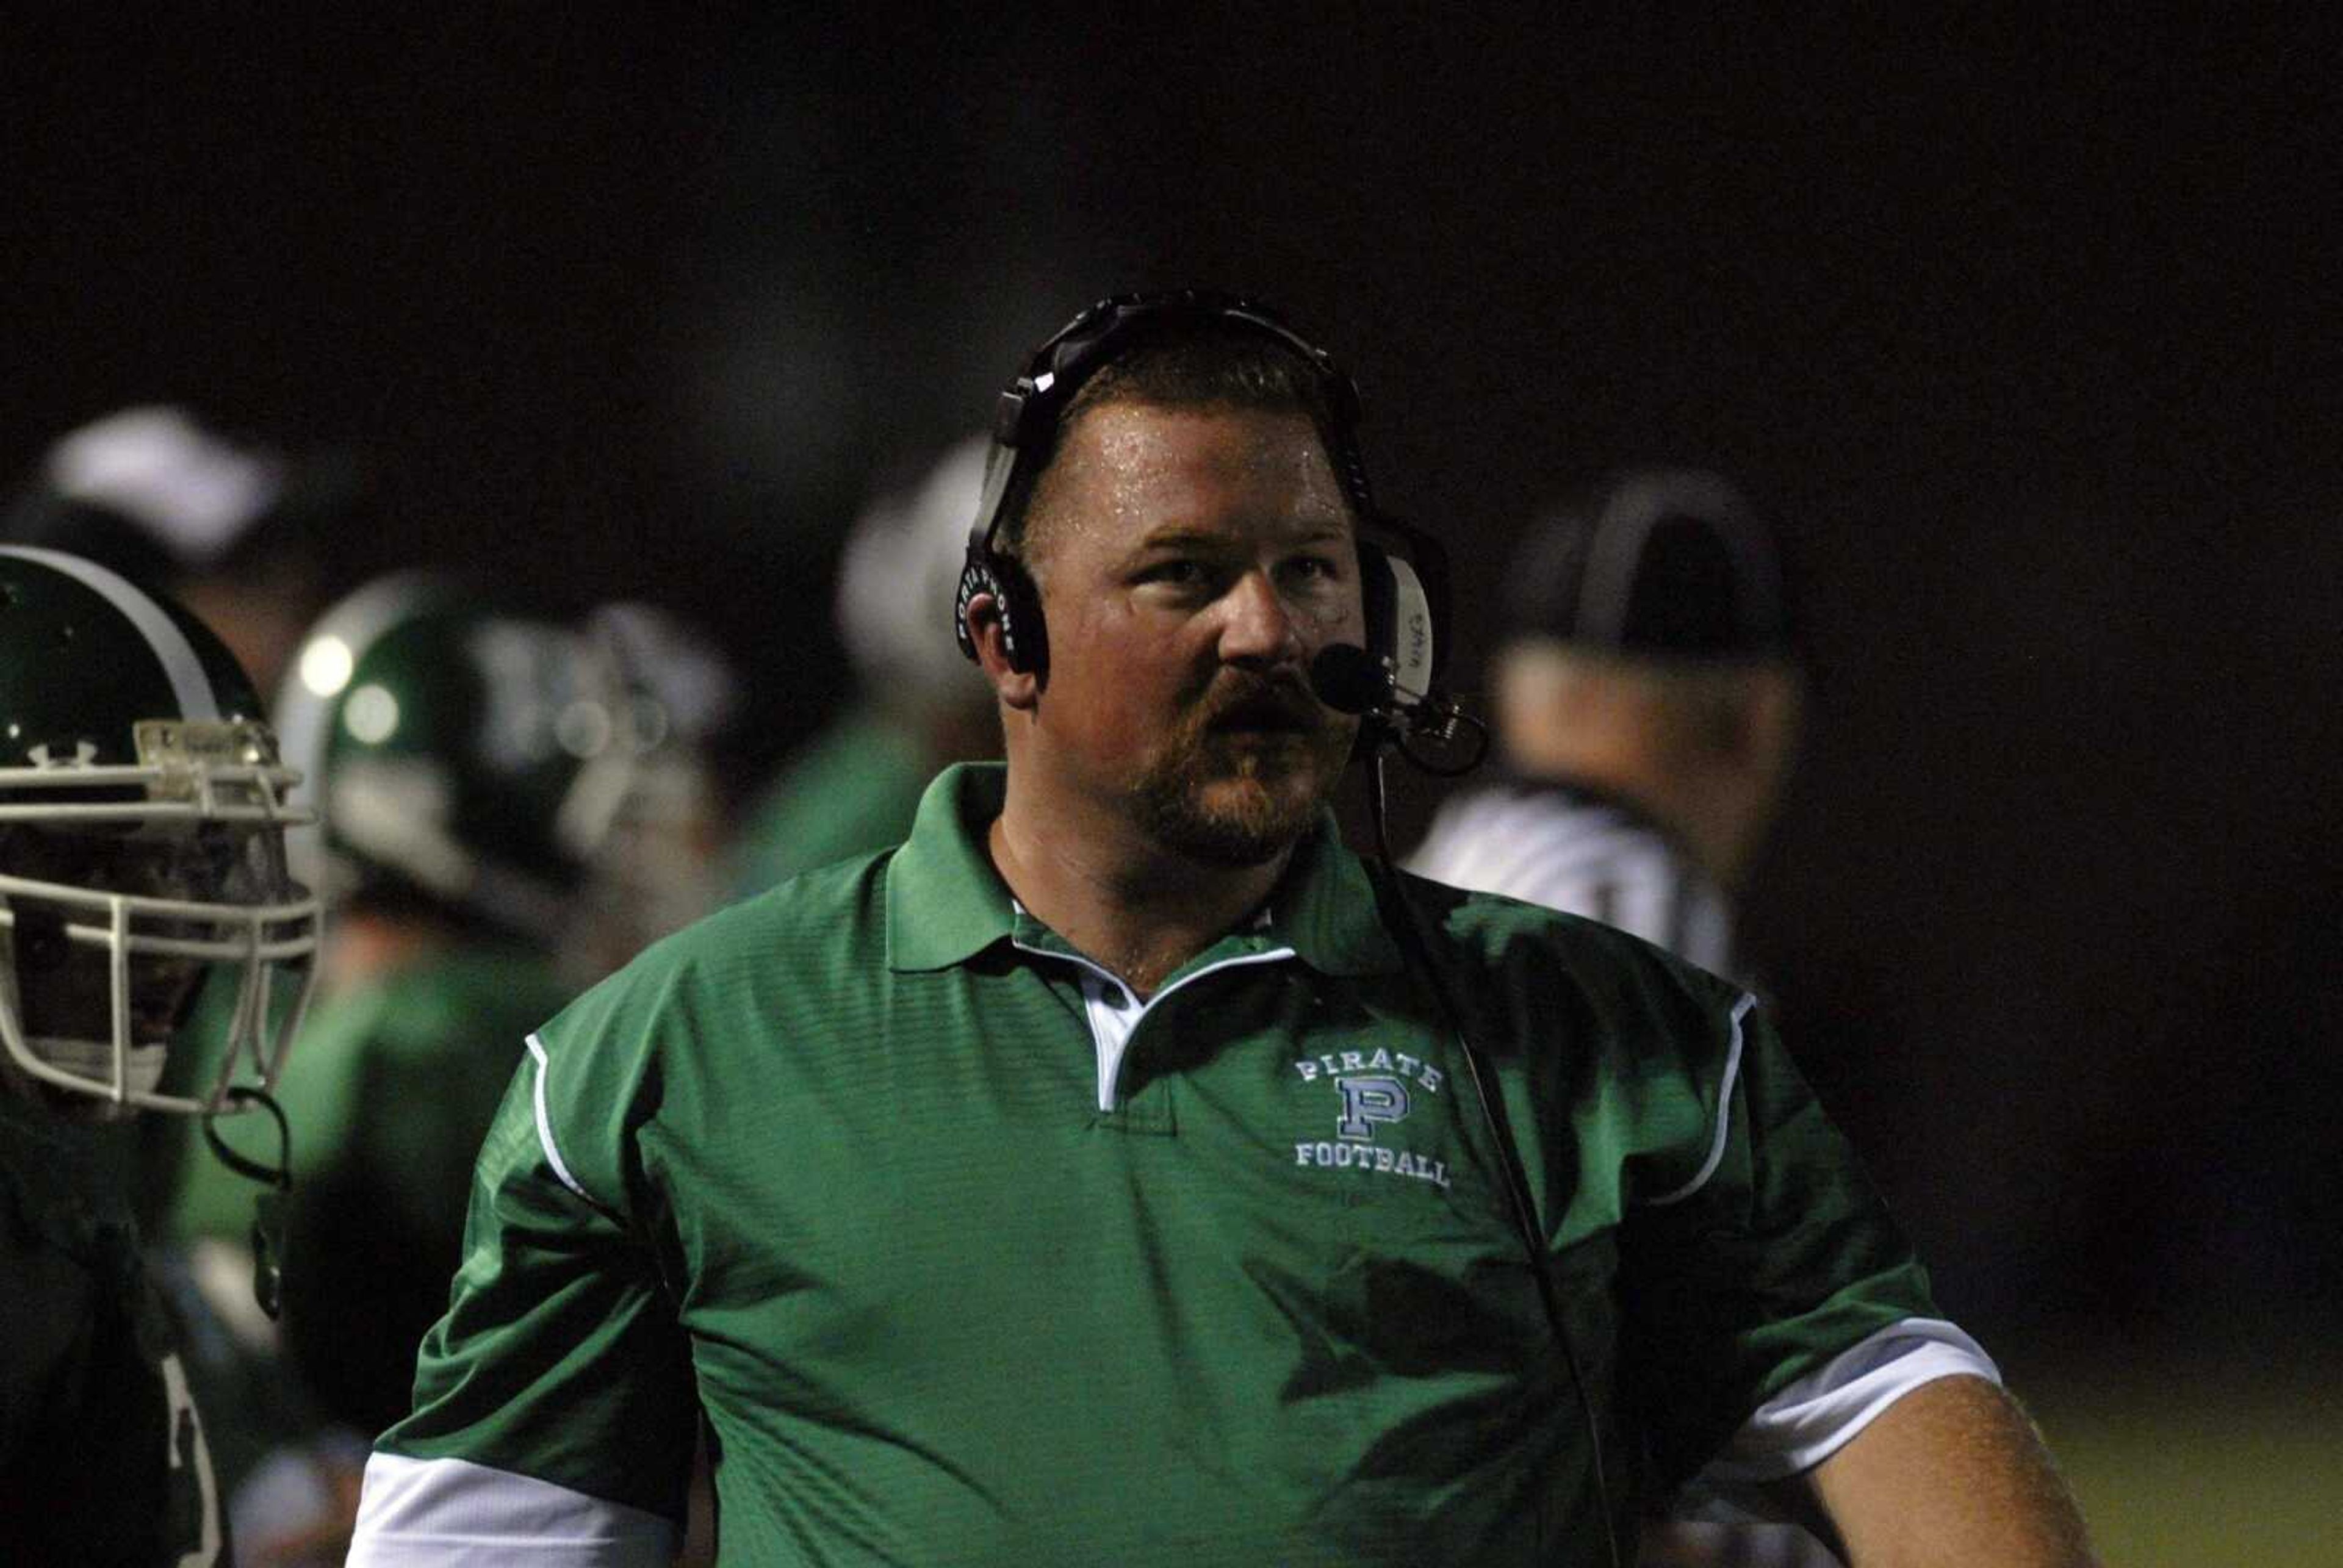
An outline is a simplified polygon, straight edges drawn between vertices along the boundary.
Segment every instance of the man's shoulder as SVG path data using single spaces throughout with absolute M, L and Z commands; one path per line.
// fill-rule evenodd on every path
M 1650 818 L 1620 797 L 1572 783 L 1517 779 L 1474 785 L 1448 795 L 1433 814 L 1433 833 L 1476 833 L 1500 828 L 1531 827 L 1564 830 L 1644 835 L 1660 832 Z
M 884 970 L 884 870 L 894 851 L 890 849 L 806 871 L 715 912 L 649 946 L 621 969 L 587 990 L 547 1027 L 562 1031 L 626 1020 L 642 1023 L 679 1005 L 758 1008 L 834 977 Z
M 898 847 L 890 846 L 804 870 L 711 913 L 646 949 L 621 974 L 639 968 L 654 970 L 732 961 L 744 955 L 767 959 L 811 946 L 850 950 L 881 929 L 879 920 L 886 869 Z

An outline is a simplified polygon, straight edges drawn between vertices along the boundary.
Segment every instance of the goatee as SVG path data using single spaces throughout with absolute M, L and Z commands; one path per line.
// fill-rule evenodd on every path
M 1312 712 L 1310 722 L 1291 729 L 1222 729 L 1216 724 L 1245 703 L 1224 703 L 1186 729 L 1131 787 L 1138 819 L 1160 842 L 1197 861 L 1235 869 L 1259 867 L 1283 852 L 1312 829 L 1338 781 L 1353 743 L 1352 726 Z

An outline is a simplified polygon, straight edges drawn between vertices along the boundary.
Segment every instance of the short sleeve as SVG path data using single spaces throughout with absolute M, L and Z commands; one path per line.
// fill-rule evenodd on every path
M 585 1518 L 594 1531 L 679 1517 L 698 1422 L 689 1351 L 637 1189 L 626 1179 L 633 1083 L 613 1081 L 624 1062 L 595 1054 L 591 1030 L 549 1028 L 529 1046 L 483 1143 L 473 1184 L 462 1257 L 446 1314 L 425 1339 L 417 1368 L 413 1412 L 379 1440 L 359 1539 L 373 1562 L 409 1560 L 383 1548 L 392 1529 L 417 1542 L 458 1523 L 468 1539 L 536 1529 L 547 1517 Z M 508 1508 L 483 1505 L 482 1472 L 518 1479 L 505 1490 L 522 1502 Z M 396 1477 L 397 1520 L 379 1506 Z
M 1709 1076 L 1705 1142 L 1684 1180 L 1639 1198 L 1625 1217 L 1623 1238 L 1624 1304 L 1659 1480 L 1672 1485 L 1703 1464 L 1775 1393 L 1880 1331 L 1908 1319 L 1936 1317 L 1925 1272 L 1856 1160 L 1797 1071 L 1763 1009 L 1744 996 L 1715 1021 L 1722 1039 L 1694 1055 Z

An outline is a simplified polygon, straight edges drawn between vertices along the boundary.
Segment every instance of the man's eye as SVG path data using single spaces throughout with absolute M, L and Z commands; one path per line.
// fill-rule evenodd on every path
M 1172 559 L 1152 563 L 1140 572 L 1140 580 L 1143 582 L 1160 582 L 1177 587 L 1197 587 L 1206 580 L 1207 573 L 1202 563 L 1185 559 Z

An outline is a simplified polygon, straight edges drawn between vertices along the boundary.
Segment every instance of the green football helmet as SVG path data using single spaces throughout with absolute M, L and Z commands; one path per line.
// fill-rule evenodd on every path
M 297 777 L 284 765 L 255 691 L 225 647 L 192 616 L 89 560 L 45 549 L 0 546 L 0 1040 L 11 1075 L 115 1106 L 196 1114 L 240 1110 L 276 1083 L 314 980 L 319 906 L 287 873 L 286 830 L 303 819 L 287 797 Z M 235 975 L 236 988 L 216 1072 L 186 1094 L 159 1091 L 166 1054 L 204 980 L 217 970 Z
M 738 680 L 716 646 L 674 614 L 641 601 L 618 601 L 598 606 L 585 618 L 582 631 L 622 701 L 608 779 L 625 788 L 604 796 L 612 805 L 561 939 L 560 970 L 581 987 L 617 969 L 645 947 L 714 910 L 722 896 L 716 859 L 728 833 L 715 749 L 739 702 Z
M 332 608 L 306 638 L 277 708 L 287 754 L 313 782 L 320 827 L 292 835 L 296 868 L 335 906 L 355 902 L 427 914 L 549 946 L 564 922 L 568 904 L 627 789 L 620 709 L 603 664 L 572 628 L 513 613 L 447 580 L 411 572 L 377 580 Z

